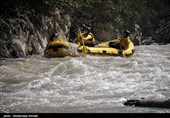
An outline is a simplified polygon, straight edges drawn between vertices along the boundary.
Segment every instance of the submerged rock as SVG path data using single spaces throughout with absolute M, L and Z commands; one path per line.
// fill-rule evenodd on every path
M 128 100 L 123 104 L 127 106 L 131 106 L 146 107 L 151 107 L 164 108 L 168 108 L 169 110 L 170 106 L 170 99 L 166 100 L 147 100 L 144 99 L 140 100 Z

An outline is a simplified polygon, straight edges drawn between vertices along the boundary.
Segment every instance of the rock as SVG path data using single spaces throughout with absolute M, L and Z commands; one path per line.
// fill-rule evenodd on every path
M 9 52 L 7 48 L 6 47 L 3 42 L 2 43 L 0 39 L 0 51 L 1 49 L 0 54 L 0 58 L 9 58 Z
M 128 100 L 123 104 L 127 106 L 131 106 L 146 107 L 151 107 L 164 108 L 168 108 L 169 110 L 170 106 L 170 99 L 166 100 L 147 100 L 144 99 L 140 100 Z
M 4 26 L 5 27 L 0 27 L 1 31 L 4 31 L 0 35 L 0 58 L 17 58 L 24 57 L 28 55 L 32 55 L 43 54 L 49 38 L 53 32 L 58 32 L 62 40 L 66 40 L 68 39 L 69 29 L 71 24 L 69 15 L 56 8 L 57 9 L 54 9 L 50 15 L 46 15 L 39 13 L 39 15 L 35 16 L 34 17 L 35 14 L 28 15 L 17 17 L 11 17 L 7 19 L 0 20 L 0 24 Z M 2 29 L 7 29 L 5 30 Z
M 153 37 L 143 37 L 141 43 L 141 45 L 150 45 L 156 42 L 151 38 Z
M 137 24 L 135 24 L 135 30 L 132 37 L 133 40 L 132 40 L 135 46 L 137 45 L 141 45 L 142 33 L 139 25 Z

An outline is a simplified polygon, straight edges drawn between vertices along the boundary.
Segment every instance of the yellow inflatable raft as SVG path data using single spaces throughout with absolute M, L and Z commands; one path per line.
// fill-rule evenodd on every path
M 59 57 L 72 56 L 72 57 L 81 56 L 81 52 L 79 51 L 78 53 L 78 49 L 82 49 L 76 44 L 65 41 L 53 41 L 48 47 L 47 51 L 49 56 L 55 57 Z
M 121 47 L 119 43 L 121 41 L 117 39 L 115 39 L 107 42 L 106 42 L 98 44 L 98 47 L 103 47 L 101 48 L 105 47 L 112 48 L 119 50 L 120 53 L 121 51 L 121 55 L 119 56 L 122 56 L 127 57 L 132 55 L 135 51 L 135 47 L 133 43 L 134 42 L 129 41 L 127 46 L 126 47 L 125 49 L 122 45 Z M 122 54 L 123 51 L 123 56 Z
M 109 47 L 109 42 L 102 43 L 95 46 L 96 47 L 81 46 L 77 44 L 65 41 L 55 41 L 51 42 L 47 49 L 48 55 L 54 57 L 62 57 L 69 56 L 74 57 L 83 56 L 87 54 L 90 55 L 95 55 L 112 56 L 121 56 L 122 52 L 122 50 L 115 48 L 113 48 Z M 133 54 L 134 46 L 132 45 L 133 46 L 128 49 L 128 54 L 125 55 L 128 56 L 129 56 Z

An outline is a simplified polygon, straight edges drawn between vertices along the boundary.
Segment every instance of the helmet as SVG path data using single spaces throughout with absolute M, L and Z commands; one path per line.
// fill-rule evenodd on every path
M 51 37 L 54 38 L 54 37 L 58 37 L 60 35 L 57 33 L 53 33 Z
M 85 24 L 81 24 L 81 25 L 78 26 L 81 27 L 85 28 Z
M 126 37 L 130 35 L 130 31 L 129 30 L 125 30 L 124 32 L 126 35 Z
M 57 33 L 53 33 L 50 38 L 51 41 L 53 41 L 53 38 L 56 38 L 60 35 Z
M 85 31 L 86 29 L 89 33 L 91 29 L 90 27 L 89 27 L 85 27 Z

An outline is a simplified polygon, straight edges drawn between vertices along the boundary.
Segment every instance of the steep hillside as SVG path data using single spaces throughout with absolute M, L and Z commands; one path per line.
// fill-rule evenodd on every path
M 0 6 L 0 57 L 6 57 L 4 58 L 15 57 L 24 57 L 28 55 L 37 54 L 43 54 L 48 40 L 52 32 L 58 32 L 61 36 L 63 40 L 67 40 L 71 41 L 75 39 L 76 31 L 77 27 L 82 23 L 86 24 L 91 27 L 93 33 L 96 39 L 100 42 L 114 38 L 116 35 L 120 36 L 124 29 L 129 29 L 131 32 L 131 37 L 135 45 L 145 44 L 149 44 L 153 42 L 157 43 L 162 44 L 170 43 L 170 14 L 169 1 L 165 0 L 127 0 L 61 0 L 21 0 L 2 0 Z

